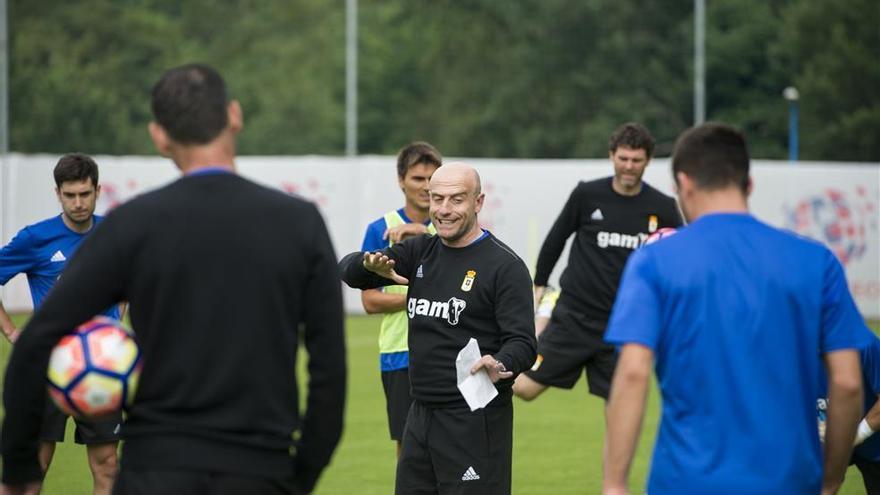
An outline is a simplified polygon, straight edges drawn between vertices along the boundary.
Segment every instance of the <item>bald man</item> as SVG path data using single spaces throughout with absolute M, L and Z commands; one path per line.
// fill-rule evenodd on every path
M 478 224 L 477 216 L 484 202 L 478 172 L 464 163 L 452 163 L 439 168 L 430 179 L 430 216 L 438 235 L 413 237 L 376 253 L 354 252 L 339 262 L 343 280 L 353 288 L 368 289 L 394 284 L 408 285 L 407 312 L 409 323 L 410 375 L 413 403 L 408 414 L 396 476 L 396 495 L 439 494 L 509 494 L 511 490 L 512 428 L 511 386 L 518 373 L 529 368 L 536 357 L 531 280 L 525 263 L 508 247 Z M 471 374 L 485 369 L 499 393 L 485 408 L 471 411 L 457 387 L 455 363 L 458 353 L 472 337 L 477 340 L 483 356 L 471 369 Z

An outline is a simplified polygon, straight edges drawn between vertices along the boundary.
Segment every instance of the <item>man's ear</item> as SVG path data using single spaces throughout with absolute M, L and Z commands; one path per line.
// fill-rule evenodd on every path
M 753 180 L 751 176 L 748 177 L 747 185 L 745 193 L 746 198 L 750 197 L 750 196 L 753 191 L 754 184 Z
M 227 114 L 228 126 L 231 131 L 236 134 L 240 132 L 243 128 L 243 113 L 239 101 L 232 99 L 227 106 Z
M 151 121 L 148 125 L 148 130 L 151 138 L 156 148 L 160 155 L 167 158 L 171 156 L 171 140 L 166 131 L 157 123 L 155 121 Z
M 681 196 L 690 194 L 693 190 L 695 185 L 694 182 L 688 175 L 681 171 L 677 171 L 675 175 L 676 189 L 677 194 Z
M 483 206 L 485 197 L 485 193 L 480 193 L 477 197 L 475 201 L 475 213 L 479 213 L 481 210 Z

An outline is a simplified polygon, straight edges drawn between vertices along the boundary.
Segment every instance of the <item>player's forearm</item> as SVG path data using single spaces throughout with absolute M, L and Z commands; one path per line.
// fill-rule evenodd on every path
M 548 233 L 542 245 L 537 259 L 534 280 L 534 285 L 539 286 L 545 286 L 549 283 L 549 278 L 565 246 L 566 241 L 573 231 L 567 224 L 568 221 L 566 212 L 563 212 Z
M 527 268 L 522 262 L 518 261 L 502 269 L 501 273 L 498 278 L 497 296 L 495 314 L 501 333 L 501 346 L 494 356 L 504 364 L 507 370 L 517 374 L 530 368 L 534 363 L 537 356 L 537 344 L 534 328 L 534 315 L 532 287 Z
M 858 353 L 853 350 L 831 352 L 826 357 L 829 387 L 825 442 L 825 460 L 823 485 L 827 488 L 837 486 L 842 480 L 849 462 L 856 430 L 861 414 L 863 397 Z
M 16 331 L 16 327 L 12 321 L 10 316 L 5 309 L 1 301 L 0 304 L 0 328 L 7 339 L 12 340 L 14 335 Z
M 550 275 L 564 247 L 564 239 L 560 246 L 550 242 L 549 237 L 542 246 L 537 260 L 534 279 L 535 285 L 544 286 L 548 284 Z
M 614 376 L 607 408 L 608 425 L 607 436 L 607 456 L 603 484 L 605 490 L 626 489 L 631 463 L 634 456 L 643 420 L 651 369 L 652 353 L 649 349 L 630 343 L 623 348 Z
M 363 308 L 369 314 L 392 313 L 404 310 L 406 307 L 406 294 L 385 293 L 378 289 L 370 289 L 362 291 L 361 297 Z
M 541 303 L 541 301 L 545 294 L 547 289 L 547 285 L 537 285 L 537 284 L 533 286 L 534 307 L 536 312 Z
M 498 318 L 498 324 L 502 332 L 500 349 L 495 353 L 494 357 L 502 362 L 507 370 L 518 374 L 532 367 L 537 357 L 537 341 L 534 330 L 534 314 L 527 302 L 523 302 L 519 316 L 511 314 Z
M 122 302 L 118 304 L 119 316 L 119 320 L 122 321 L 126 318 L 125 317 L 128 307 L 128 303 L 126 302 Z
M 311 283 L 305 292 L 304 341 L 308 356 L 308 382 L 307 405 L 302 424 L 302 433 L 297 450 L 296 483 L 306 493 L 310 492 L 320 473 L 328 463 L 341 437 L 343 425 L 346 373 L 344 327 L 341 288 L 337 280 L 325 275 L 334 269 L 335 261 L 329 237 L 323 224 L 316 238 L 317 249 L 314 256 L 309 262 Z
M 864 419 L 873 431 L 877 431 L 880 427 L 880 400 L 877 400 L 872 407 L 865 416 Z
M 547 286 L 550 275 L 563 250 L 568 239 L 577 227 L 580 198 L 577 187 L 572 193 L 545 238 L 538 255 L 534 277 L 534 284 L 540 286 Z

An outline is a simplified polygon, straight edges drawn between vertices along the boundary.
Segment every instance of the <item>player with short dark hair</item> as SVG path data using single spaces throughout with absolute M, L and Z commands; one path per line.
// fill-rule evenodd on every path
M 484 200 L 477 171 L 463 163 L 440 166 L 430 179 L 431 218 L 438 234 L 412 237 L 375 253 L 354 252 L 339 262 L 344 281 L 352 287 L 366 289 L 397 283 L 407 285 L 407 312 L 409 323 L 410 376 L 413 402 L 407 418 L 397 472 L 395 493 L 399 495 L 420 494 L 509 494 L 511 489 L 512 433 L 511 383 L 515 375 L 534 363 L 535 343 L 529 272 L 521 259 L 490 233 L 481 229 L 476 219 Z M 474 337 L 483 356 L 470 370 L 471 374 L 485 369 L 499 393 L 486 407 L 471 411 L 458 388 L 456 362 L 458 353 Z
M 53 171 L 53 176 L 56 186 L 59 190 L 65 182 L 80 182 L 88 180 L 95 186 L 97 192 L 101 189 L 98 182 L 99 174 L 98 167 L 93 158 L 83 153 L 70 153 L 61 157 L 57 163 Z
M 679 227 L 682 222 L 675 200 L 642 181 L 642 176 L 651 159 L 655 140 L 641 124 L 628 123 L 615 130 L 609 142 L 609 157 L 615 167 L 613 176 L 587 182 L 580 182 L 573 191 L 546 237 L 539 254 L 534 278 L 536 303 L 542 301 L 550 275 L 569 237 L 574 233 L 568 264 L 559 282 L 561 292 L 555 304 L 549 322 L 538 339 L 538 358 L 533 367 L 518 377 L 513 389 L 516 395 L 526 400 L 534 400 L 550 386 L 571 389 L 585 371 L 590 394 L 607 399 L 616 358 L 613 347 L 602 341 L 624 264 L 631 253 L 642 245 L 651 233 L 666 227 Z
M 112 211 L 84 244 L 18 340 L 9 362 L 4 389 L 5 418 L 2 431 L 3 483 L 19 486 L 41 479 L 35 451 L 40 407 L 46 402 L 46 370 L 50 351 L 59 338 L 103 307 L 124 299 L 131 302 L 131 323 L 144 360 L 138 387 L 126 419 L 121 465 L 114 489 L 114 494 L 281 494 L 310 493 L 341 437 L 345 392 L 345 362 L 341 290 L 337 279 L 326 275 L 336 270 L 336 260 L 325 224 L 314 204 L 253 183 L 235 173 L 235 138 L 244 123 L 238 101 L 226 99 L 220 75 L 205 65 L 187 65 L 166 71 L 152 90 L 156 119 L 148 125 L 151 137 L 160 153 L 171 158 L 184 175 L 178 181 L 133 199 Z M 297 347 L 303 341 L 309 354 L 307 404 L 301 416 L 297 380 Z
M 71 153 L 61 157 L 54 168 L 55 192 L 62 209 L 62 214 L 25 227 L 17 233 L 10 243 L 0 249 L 0 285 L 4 285 L 20 273 L 26 274 L 34 308 L 38 308 L 64 269 L 68 259 L 72 257 L 82 242 L 103 219 L 94 213 L 100 192 L 98 166 L 92 158 L 82 153 Z M 94 494 L 109 494 L 117 471 L 117 448 L 122 417 L 120 413 L 104 420 L 90 421 L 75 418 L 75 442 L 86 445 L 88 460 L 94 483 L 93 488 Z M 47 471 L 54 456 L 56 443 L 63 442 L 68 416 L 47 400 L 40 434 L 39 457 L 43 472 Z M 5 309 L 0 302 L 0 327 L 7 338 L 14 343 L 20 334 Z M 113 306 L 100 314 L 120 319 L 120 306 Z
M 383 389 L 385 394 L 390 436 L 397 444 L 397 453 L 399 454 L 403 430 L 411 402 L 408 372 L 409 356 L 407 343 L 406 286 L 393 285 L 375 289 L 362 290 L 362 304 L 368 314 L 383 314 L 379 336 L 380 366 Z M 414 142 L 402 148 L 397 154 L 397 174 L 399 186 L 405 197 L 405 205 L 401 208 L 388 212 L 367 227 L 361 250 L 365 252 L 374 252 L 390 246 L 406 238 L 427 233 L 432 234 L 436 232 L 429 218 L 430 199 L 428 193 L 428 184 L 433 173 L 442 163 L 442 156 L 433 146 L 424 142 Z
M 749 161 L 744 135 L 725 124 L 709 123 L 687 130 L 676 143 L 672 164 L 680 205 L 690 225 L 671 236 L 637 251 L 627 262 L 605 339 L 621 348 L 607 409 L 608 445 L 603 492 L 608 495 L 627 493 L 627 477 L 639 435 L 652 369 L 656 370 L 662 401 L 662 412 L 647 489 L 652 495 L 677 494 L 757 495 L 835 493 L 843 479 L 861 409 L 861 381 L 857 348 L 865 345 L 868 332 L 850 294 L 841 265 L 827 247 L 760 222 L 748 213 Z M 816 426 L 817 378 L 823 359 L 829 375 L 829 402 L 824 462 Z
M 655 145 L 654 138 L 645 127 L 637 123 L 625 123 L 614 131 L 609 139 L 608 150 L 611 157 L 620 148 L 627 148 L 631 150 L 644 150 L 648 162 L 653 155 Z
M 229 102 L 225 84 L 219 73 L 200 64 L 193 64 L 168 72 L 159 83 L 152 88 L 151 105 L 155 123 L 163 129 L 175 142 L 185 145 L 194 145 L 210 143 L 230 124 L 226 106 Z

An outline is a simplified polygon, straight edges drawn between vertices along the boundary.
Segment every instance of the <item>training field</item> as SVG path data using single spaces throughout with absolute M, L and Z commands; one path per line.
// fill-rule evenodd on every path
M 598 494 L 601 490 L 601 448 L 604 431 L 601 401 L 587 394 L 585 382 L 581 380 L 572 391 L 550 390 L 534 403 L 525 403 L 515 398 L 513 493 L 527 495 Z M 394 461 L 394 445 L 388 438 L 383 397 L 377 362 L 377 336 L 379 320 L 375 317 L 349 317 L 347 323 L 349 375 L 349 389 L 344 437 L 329 468 L 323 476 L 315 495 L 388 495 L 393 493 Z M 74 495 L 91 493 L 91 482 L 83 447 L 72 444 L 72 422 L 68 428 L 68 441 L 59 446 L 43 492 L 47 495 Z M 634 463 L 631 484 L 633 494 L 642 494 L 658 415 L 658 393 L 652 389 L 643 438 Z M 851 467 L 841 494 L 860 494 L 864 491 L 858 471 Z M 4 339 L 0 347 L 0 362 L 4 369 L 11 348 Z M 872 322 L 873 330 L 880 330 L 879 322 Z M 20 325 L 25 318 L 19 316 L 16 320 Z

